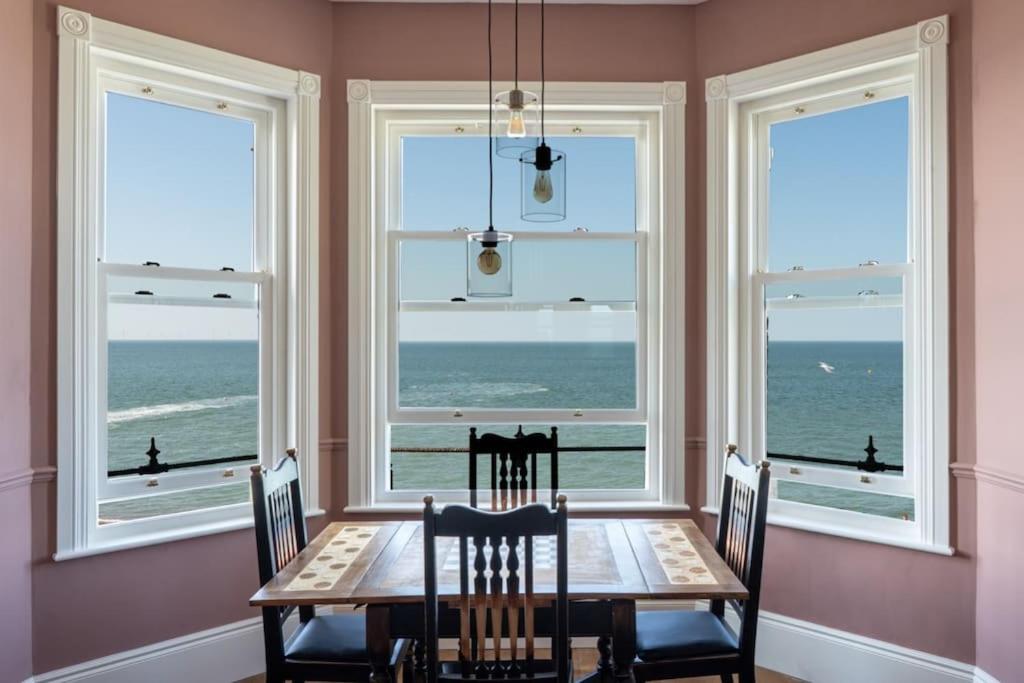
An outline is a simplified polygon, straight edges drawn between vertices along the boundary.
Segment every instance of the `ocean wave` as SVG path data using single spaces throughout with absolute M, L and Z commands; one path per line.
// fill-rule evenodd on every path
M 233 407 L 256 401 L 258 396 L 252 395 L 243 395 L 208 399 L 203 399 L 178 403 L 143 406 L 117 411 L 108 411 L 107 420 L 108 424 L 114 424 L 144 419 L 156 418 L 176 414 L 220 409 Z
M 541 384 L 524 382 L 468 382 L 466 383 L 442 383 L 423 385 L 414 385 L 401 390 L 403 404 L 417 403 L 424 402 L 429 405 L 434 405 L 440 399 L 445 399 L 451 397 L 457 397 L 462 401 L 468 401 L 509 397 L 548 392 L 549 388 Z

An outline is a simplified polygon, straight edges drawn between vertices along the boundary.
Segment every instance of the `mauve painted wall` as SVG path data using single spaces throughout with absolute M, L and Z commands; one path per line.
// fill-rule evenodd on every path
M 1019 81 L 1024 69 L 1024 46 L 1019 29 L 1024 23 L 1024 4 L 1017 0 L 974 0 L 974 123 L 976 306 L 978 420 L 977 425 L 978 509 L 977 662 L 986 672 L 1005 682 L 1024 677 L 1024 655 L 1018 637 L 1024 629 L 1024 547 L 1018 521 L 1024 516 L 1024 462 L 1010 430 L 1019 423 L 1019 398 L 1024 369 L 1024 359 L 1020 352 L 1020 330 L 1024 328 L 1023 286 L 1011 261 L 1024 247 L 1020 202 L 1024 181 L 1024 94 Z M 997 485 L 986 473 L 1005 474 L 1017 485 Z
M 29 465 L 30 421 L 30 346 L 28 301 L 31 275 L 31 200 L 32 60 L 31 8 L 29 0 L 14 0 L 5 4 L 0 25 L 0 189 L 0 314 L 5 330 L 0 346 L 0 536 L 3 546 L 0 559 L 0 616 L 0 672 L 20 681 L 32 674 L 31 605 L 31 547 L 29 514 L 30 484 L 12 477 L 26 474 Z
M 34 671 L 38 673 L 255 615 L 246 602 L 257 586 L 253 533 L 249 530 L 57 563 L 51 561 L 55 540 L 55 485 L 35 486 L 32 509 Z M 65 0 L 67 4 L 106 19 L 288 67 L 318 73 L 323 77 L 321 191 L 325 207 L 321 214 L 321 242 L 329 251 L 330 131 L 331 5 L 324 0 L 177 0 L 173 2 L 139 2 L 135 0 Z M 55 464 L 55 175 L 57 44 L 55 32 L 56 0 L 32 1 L 33 81 L 18 92 L 31 93 L 35 127 L 32 133 L 33 199 L 31 259 L 32 271 L 32 455 L 36 468 Z M 324 303 L 321 327 L 329 330 L 333 284 L 326 262 L 322 268 L 321 298 Z M 331 383 L 325 382 L 320 395 L 324 414 L 330 414 Z M 327 370 L 332 357 L 329 340 L 324 338 L 322 365 Z M 329 504 L 329 486 L 325 486 L 325 504 Z
M 973 291 L 972 270 L 970 66 L 971 54 L 970 2 L 966 0 L 772 0 L 713 0 L 697 7 L 698 83 L 706 78 L 749 68 L 906 26 L 943 13 L 951 14 L 950 77 L 950 105 L 952 189 L 952 270 L 954 281 L 953 329 L 955 382 L 954 392 L 953 460 L 973 462 Z M 953 538 L 959 554 L 952 558 L 775 527 L 769 529 L 765 573 L 764 609 L 968 662 L 974 661 L 975 524 L 973 487 L 953 485 Z M 699 280 L 687 280 L 703 294 L 703 261 Z M 703 199 L 699 221 L 689 229 L 703 233 Z M 695 102 L 701 109 L 701 136 L 706 122 L 702 103 Z M 702 172 L 698 192 L 705 194 Z M 704 147 L 700 147 L 700 164 L 704 163 Z M 696 352 L 704 362 L 702 346 Z
M 337 84 L 332 104 L 334 125 L 332 175 L 334 191 L 331 206 L 336 234 L 330 259 L 339 274 L 333 304 L 333 333 L 335 358 L 344 359 L 347 354 L 347 305 L 343 273 L 347 271 L 347 127 L 348 106 L 343 87 L 346 79 L 363 78 L 382 80 L 485 80 L 487 75 L 486 50 L 486 6 L 477 4 L 343 4 L 334 5 L 334 78 Z M 547 78 L 556 81 L 688 81 L 689 85 L 687 119 L 687 185 L 686 211 L 691 221 L 686 244 L 688 268 L 694 271 L 704 247 L 692 225 L 699 201 L 696 191 L 697 114 L 702 98 L 703 86 L 693 86 L 695 63 L 694 8 L 679 6 L 549 5 L 547 11 Z M 520 8 L 520 76 L 525 79 L 538 79 L 538 7 L 530 5 Z M 495 6 L 495 78 L 512 78 L 512 7 Z M 347 368 L 343 361 L 333 365 L 334 398 L 331 436 L 347 437 Z M 703 334 L 702 286 L 691 286 L 687 293 L 687 323 L 692 340 Z M 334 470 L 334 504 L 339 511 L 348 496 L 344 454 L 339 451 Z M 702 434 L 702 394 L 688 397 L 688 434 Z M 689 354 L 687 371 L 690 378 L 702 378 L 704 371 L 695 354 Z M 698 472 L 688 480 L 689 498 L 697 497 Z M 694 453 L 690 463 L 696 468 L 700 458 Z

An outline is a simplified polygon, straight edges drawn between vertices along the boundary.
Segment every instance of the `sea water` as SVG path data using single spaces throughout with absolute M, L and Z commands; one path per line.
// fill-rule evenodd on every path
M 558 426 L 560 446 L 646 446 L 647 436 L 644 424 L 585 424 L 587 412 L 596 409 L 629 409 L 636 406 L 637 351 L 632 343 L 413 343 L 400 344 L 399 403 L 408 407 L 515 409 L 563 409 L 583 412 L 583 423 L 556 425 L 524 422 L 523 431 L 545 431 Z M 107 442 L 109 469 L 133 468 L 146 463 L 150 439 L 155 437 L 161 462 L 183 462 L 258 452 L 258 350 L 256 342 L 182 342 L 112 341 L 109 348 L 108 419 Z M 878 460 L 902 465 L 902 345 L 897 342 L 774 342 L 769 344 L 767 440 L 768 452 L 826 457 L 852 461 L 863 459 L 869 435 L 873 436 Z M 560 477 L 563 488 L 642 488 L 647 484 L 644 451 L 564 454 L 560 458 Z M 465 454 L 397 452 L 388 460 L 394 489 L 438 490 L 464 487 L 468 477 Z M 897 517 L 914 513 L 909 499 L 853 493 L 845 490 L 784 484 L 777 493 L 791 499 Z M 402 425 L 391 428 L 390 445 L 394 448 L 466 447 L 468 425 Z M 155 513 L 161 506 L 141 501 L 137 504 L 110 504 L 107 514 L 119 518 Z M 204 498 L 225 500 L 224 492 L 200 491 L 178 495 L 190 499 L 188 507 L 202 506 Z M 480 425 L 479 430 L 513 434 L 519 425 Z M 245 498 L 244 487 L 236 485 L 230 501 Z

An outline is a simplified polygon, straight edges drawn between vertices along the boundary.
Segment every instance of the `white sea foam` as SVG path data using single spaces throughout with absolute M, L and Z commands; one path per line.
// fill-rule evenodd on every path
M 446 383 L 415 385 L 401 389 L 403 404 L 412 405 L 436 405 L 439 400 L 453 400 L 464 403 L 481 400 L 510 397 L 548 392 L 549 388 L 540 384 L 524 382 L 480 382 Z
M 196 412 L 234 407 L 258 400 L 256 395 L 243 395 L 208 399 L 203 399 L 178 403 L 143 406 L 117 411 L 108 412 L 107 420 L 108 424 L 113 424 L 160 417 L 182 413 Z

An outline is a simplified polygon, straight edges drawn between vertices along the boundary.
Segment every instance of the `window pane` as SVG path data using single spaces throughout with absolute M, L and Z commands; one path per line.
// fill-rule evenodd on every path
M 495 227 L 502 230 L 527 230 L 566 231 L 581 227 L 597 232 L 630 232 L 636 230 L 636 143 L 632 137 L 585 137 L 548 138 L 548 145 L 567 155 L 567 212 L 565 221 L 549 223 L 533 223 L 520 220 L 520 161 L 494 157 Z M 404 136 L 402 142 L 402 228 L 409 230 L 451 230 L 457 227 L 485 228 L 488 215 L 488 175 L 487 138 L 483 136 L 444 137 L 436 136 Z
M 767 382 L 767 448 L 770 456 L 785 463 L 784 455 L 800 455 L 854 462 L 865 459 L 869 436 L 873 437 L 877 460 L 893 465 L 903 464 L 903 319 L 901 279 L 895 277 L 858 280 L 842 280 L 801 285 L 774 285 L 767 288 L 768 331 Z M 825 500 L 832 490 L 822 491 L 815 501 Z
M 559 454 L 560 489 L 643 489 L 645 484 L 645 466 L 646 428 L 641 425 L 566 425 L 558 427 L 560 448 L 595 446 L 619 446 L 638 447 L 637 451 L 567 452 Z M 391 427 L 391 462 L 393 490 L 437 491 L 468 488 L 468 457 L 466 452 L 450 452 L 430 451 L 431 448 L 468 448 L 468 426 L 442 425 L 400 425 Z M 478 434 L 490 432 L 513 437 L 518 425 L 478 425 Z M 550 487 L 550 462 L 541 456 L 537 487 Z M 490 486 L 489 470 L 481 457 L 478 486 L 485 488 Z M 541 432 L 550 433 L 550 425 L 522 425 L 524 433 Z
M 769 198 L 768 261 L 771 271 L 783 271 L 794 267 L 815 268 L 847 267 L 874 260 L 883 263 L 906 262 L 907 256 L 909 170 L 908 97 L 777 123 L 770 127 L 771 162 Z
M 534 241 L 514 239 L 512 244 L 513 254 L 513 296 L 503 302 L 561 303 L 580 298 L 592 302 L 632 302 L 636 300 L 636 245 L 633 241 L 557 240 Z M 466 241 L 406 241 L 401 244 L 401 296 L 404 301 L 445 301 L 466 296 Z
M 914 521 L 914 498 L 862 492 L 844 489 L 779 480 L 777 484 L 777 498 L 784 500 L 864 513 L 910 521 Z
M 217 269 L 227 267 L 246 272 L 253 268 L 254 127 L 251 121 L 123 95 L 107 92 L 105 229 L 107 262 L 139 264 L 150 260 L 169 266 Z
M 190 299 L 172 295 L 185 290 L 232 289 L 223 283 L 185 283 L 168 280 L 119 278 L 110 277 L 109 284 L 107 371 L 107 470 L 134 468 L 146 464 L 151 437 L 156 439 L 160 463 L 180 463 L 231 456 L 258 454 L 258 314 L 252 285 L 244 285 L 250 299 L 215 300 L 206 293 L 197 305 L 182 305 Z M 154 296 L 116 294 L 120 291 L 132 291 L 140 284 L 155 290 Z
M 101 502 L 99 505 L 98 524 L 107 525 L 125 521 L 149 518 L 171 514 L 249 502 L 251 498 L 249 484 L 244 482 L 203 488 L 158 495 L 151 495 L 109 502 Z
M 399 345 L 399 404 L 403 407 L 564 409 L 633 409 L 636 405 L 636 346 L 634 341 L 613 341 L 619 316 L 628 317 L 629 333 L 636 330 L 632 314 L 545 311 L 504 313 L 402 314 L 403 338 Z M 405 331 L 413 327 L 422 341 L 406 341 Z M 556 341 L 535 341 L 538 330 Z M 450 340 L 468 328 L 472 329 L 459 341 Z M 514 339 L 518 331 L 524 338 L 520 341 L 484 341 Z M 588 334 L 595 341 L 577 341 Z M 422 315 L 423 321 L 408 321 Z

